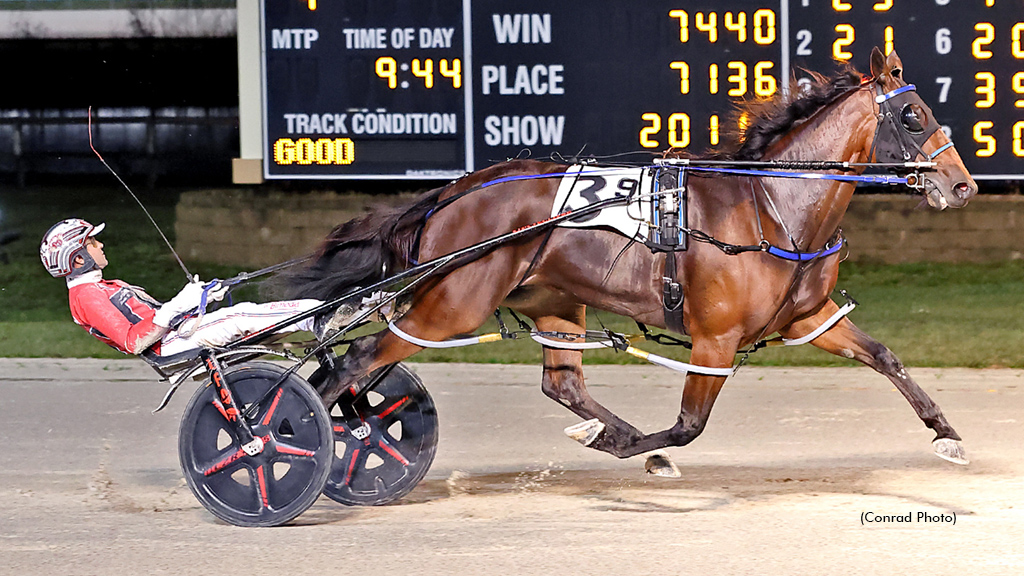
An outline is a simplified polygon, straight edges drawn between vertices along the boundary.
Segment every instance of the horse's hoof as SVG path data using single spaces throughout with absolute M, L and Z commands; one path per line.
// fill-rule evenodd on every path
M 658 450 L 647 454 L 645 465 L 645 469 L 647 473 L 662 477 L 677 478 L 681 477 L 681 473 L 679 469 L 664 451 Z
M 590 446 L 601 432 L 605 430 L 605 425 L 596 418 L 588 420 L 564 429 L 564 434 L 586 446 Z
M 947 438 L 941 438 L 933 441 L 933 450 L 938 457 L 956 464 L 965 465 L 969 464 L 964 447 L 960 441 Z

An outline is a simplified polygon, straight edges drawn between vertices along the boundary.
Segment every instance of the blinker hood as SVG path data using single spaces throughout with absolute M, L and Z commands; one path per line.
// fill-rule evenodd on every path
M 923 151 L 924 143 L 940 128 L 931 111 L 916 92 L 916 88 L 912 83 L 885 94 L 882 93 L 882 87 L 878 85 L 879 120 L 872 148 L 877 162 L 892 163 L 900 163 L 914 160 L 919 154 L 930 159 L 930 155 Z

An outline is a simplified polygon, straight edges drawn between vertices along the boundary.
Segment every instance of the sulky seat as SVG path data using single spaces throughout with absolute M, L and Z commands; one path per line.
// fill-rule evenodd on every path
M 179 353 L 168 355 L 158 355 L 150 348 L 138 355 L 144 360 L 164 379 L 169 379 L 170 377 L 186 368 L 194 366 L 200 362 L 200 349 L 187 350 Z

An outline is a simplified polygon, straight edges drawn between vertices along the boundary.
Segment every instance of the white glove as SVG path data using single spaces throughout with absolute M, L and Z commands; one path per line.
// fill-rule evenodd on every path
M 192 310 L 200 305 L 204 288 L 202 283 L 198 281 L 198 275 L 193 281 L 189 283 L 173 298 L 162 306 L 155 314 L 153 320 L 154 324 L 165 327 L 169 327 L 174 318 L 185 312 Z
M 210 302 L 221 301 L 227 294 L 230 288 L 230 286 L 224 284 L 219 280 L 213 280 L 206 285 L 207 293 L 207 301 Z

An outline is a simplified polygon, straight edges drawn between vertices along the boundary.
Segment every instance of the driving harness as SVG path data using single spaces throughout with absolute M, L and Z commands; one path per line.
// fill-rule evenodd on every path
M 676 252 L 688 250 L 687 176 L 689 172 L 683 167 L 656 167 L 653 180 L 653 189 L 654 197 L 651 203 L 650 227 L 652 233 L 645 243 L 654 253 L 665 252 L 665 260 L 662 280 L 664 316 L 667 328 L 681 334 L 686 334 L 683 322 L 683 308 L 684 296 L 682 287 L 677 278 Z
M 653 234 L 645 243 L 654 253 L 665 252 L 666 256 L 662 280 L 664 318 L 668 329 L 685 335 L 683 312 L 684 293 L 679 281 L 675 253 L 688 249 L 688 235 L 697 232 L 689 230 L 687 214 L 687 167 L 656 167 L 653 193 L 657 199 L 651 203 L 651 226 Z M 881 84 L 876 83 L 876 102 L 879 106 L 876 130 L 868 157 L 884 163 L 906 163 L 921 155 L 929 162 L 954 144 L 950 141 L 929 154 L 923 150 L 923 145 L 940 127 L 930 110 L 917 94 L 915 85 L 909 84 L 883 94 Z M 782 249 L 763 241 L 755 246 L 718 246 L 727 253 L 734 254 L 750 251 L 762 251 L 782 259 L 798 262 L 805 262 L 833 254 L 840 250 L 844 242 L 840 232 L 817 252 L 796 252 Z M 735 170 L 739 173 L 757 171 Z M 771 177 L 770 173 L 756 175 Z

